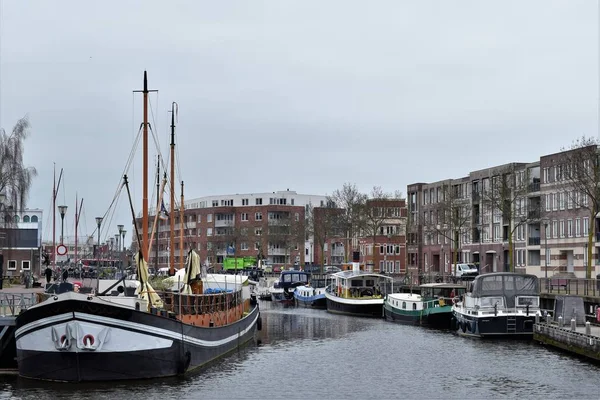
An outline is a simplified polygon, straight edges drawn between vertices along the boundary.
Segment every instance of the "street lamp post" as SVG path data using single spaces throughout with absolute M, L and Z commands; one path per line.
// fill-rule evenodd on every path
M 62 206 L 58 206 L 59 211 L 61 218 L 61 230 L 60 243 L 61 245 L 64 244 L 64 218 L 67 211 L 68 206 L 64 205 L 60 205 Z
M 118 230 L 119 234 L 119 239 L 120 237 L 122 234 L 124 227 L 124 225 L 117 225 Z M 120 242 L 118 238 L 117 247 L 118 251 L 120 252 L 123 246 L 120 243 Z
M 123 252 L 125 252 L 126 251 L 125 240 L 126 233 L 127 231 L 123 229 L 121 232 L 122 237 L 122 241 L 121 243 Z
M 101 226 L 103 219 L 103 217 L 96 217 L 96 221 L 98 233 L 96 254 L 97 258 L 98 265 L 96 267 L 97 271 L 99 269 L 100 265 L 99 266 L 100 260 L 100 236 Z

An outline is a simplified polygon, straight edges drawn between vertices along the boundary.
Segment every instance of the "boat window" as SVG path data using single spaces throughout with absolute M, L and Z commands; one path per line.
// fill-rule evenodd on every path
M 364 286 L 373 286 L 375 285 L 374 280 L 370 279 L 367 279 L 366 281 L 366 285 Z
M 402 308 L 405 309 L 406 309 L 406 302 L 403 302 L 402 304 Z
M 354 279 L 352 280 L 351 281 L 351 287 L 359 287 L 363 286 L 363 281 L 359 279 Z
M 415 303 L 413 303 L 413 310 L 416 310 L 417 308 L 417 304 Z
M 481 307 L 493 307 L 497 304 L 498 308 L 503 308 L 504 306 L 504 301 L 503 297 L 482 297 L 480 301 L 481 301 Z
M 539 299 L 538 297 L 522 296 L 518 296 L 517 299 L 517 307 L 525 307 L 528 305 L 531 307 L 535 307 L 535 308 L 539 307 Z
M 283 276 L 283 281 L 288 283 L 292 282 L 292 278 L 291 274 L 286 274 L 284 275 Z

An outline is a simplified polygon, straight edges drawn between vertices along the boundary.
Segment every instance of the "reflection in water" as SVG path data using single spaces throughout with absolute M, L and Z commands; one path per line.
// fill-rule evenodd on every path
M 392 323 L 377 319 L 355 318 L 330 314 L 324 311 L 280 306 L 269 302 L 261 302 L 263 330 L 259 335 L 261 345 L 252 345 L 203 370 L 185 377 L 147 381 L 100 384 L 52 384 L 9 377 L 0 377 L 0 399 L 71 399 L 76 396 L 95 399 L 129 398 L 143 393 L 147 399 L 236 399 L 241 398 L 332 399 L 399 398 L 424 399 L 444 397 L 477 399 L 510 398 L 534 399 L 563 398 L 599 398 L 598 379 L 599 367 L 561 353 L 554 352 L 530 342 L 489 340 L 477 340 L 455 336 L 449 333 Z

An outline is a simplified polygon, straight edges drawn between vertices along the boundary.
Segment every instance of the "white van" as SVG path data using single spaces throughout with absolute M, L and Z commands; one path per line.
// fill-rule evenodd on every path
M 467 263 L 460 263 L 458 264 L 452 264 L 452 270 L 451 274 L 456 278 L 462 278 L 460 279 L 469 278 L 473 278 L 479 274 L 478 270 L 475 264 Z

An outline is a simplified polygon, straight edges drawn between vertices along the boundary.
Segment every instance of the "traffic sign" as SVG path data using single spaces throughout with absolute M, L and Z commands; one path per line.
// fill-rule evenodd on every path
M 56 253 L 59 255 L 66 255 L 67 253 L 67 247 L 65 245 L 61 244 L 59 245 L 58 245 L 56 249 Z

